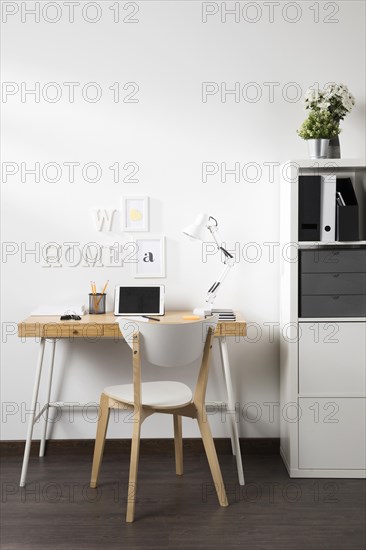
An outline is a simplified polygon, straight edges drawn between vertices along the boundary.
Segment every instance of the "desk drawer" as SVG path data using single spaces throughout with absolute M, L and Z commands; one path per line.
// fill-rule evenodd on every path
M 234 322 L 227 321 L 223 322 L 218 322 L 214 336 L 217 337 L 221 336 L 236 337 L 242 337 L 246 336 L 246 323 L 242 322 Z
M 349 273 L 304 273 L 301 275 L 300 286 L 302 295 L 355 294 L 366 294 L 366 273 Z
M 366 295 L 301 295 L 300 312 L 300 316 L 303 318 L 312 317 L 316 318 L 327 317 L 366 317 Z
M 117 340 L 119 339 L 123 339 L 122 333 L 120 331 L 119 326 L 116 322 L 115 324 L 105 325 L 104 326 L 104 337 L 107 338 L 112 338 Z
M 103 337 L 104 331 L 103 326 L 96 324 L 91 323 L 86 324 L 72 325 L 65 325 L 57 323 L 57 324 L 50 323 L 43 326 L 41 330 L 41 336 L 51 338 L 83 338 L 87 340 Z
M 301 265 L 300 266 L 301 273 L 326 273 L 357 272 L 366 272 L 366 248 L 354 248 L 356 249 L 351 249 L 309 250 L 302 250 L 300 258 Z

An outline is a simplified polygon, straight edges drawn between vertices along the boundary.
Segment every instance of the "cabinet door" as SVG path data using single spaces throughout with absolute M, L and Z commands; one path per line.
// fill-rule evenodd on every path
M 299 469 L 366 469 L 365 417 L 366 413 L 365 398 L 336 398 L 300 398 L 299 402 L 301 415 L 299 423 Z
M 366 349 L 366 322 L 351 322 L 333 323 L 300 323 L 299 356 L 299 393 L 311 395 L 336 395 L 359 394 L 365 391 Z

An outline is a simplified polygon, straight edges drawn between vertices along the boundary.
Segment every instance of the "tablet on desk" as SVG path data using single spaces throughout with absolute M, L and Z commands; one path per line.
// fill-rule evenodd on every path
M 115 301 L 114 314 L 122 316 L 131 315 L 164 315 L 164 285 L 154 285 L 138 286 L 117 286 L 115 290 Z

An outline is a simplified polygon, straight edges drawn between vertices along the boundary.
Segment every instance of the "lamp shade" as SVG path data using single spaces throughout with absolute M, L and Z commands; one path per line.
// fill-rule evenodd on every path
M 183 233 L 192 238 L 204 241 L 206 237 L 206 231 L 208 224 L 209 220 L 209 216 L 205 213 L 199 214 L 194 222 L 186 227 L 183 231 Z

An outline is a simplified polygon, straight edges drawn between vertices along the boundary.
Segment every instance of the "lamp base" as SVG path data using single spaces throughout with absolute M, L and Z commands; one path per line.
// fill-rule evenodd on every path
M 210 316 L 212 313 L 212 306 L 207 304 L 205 305 L 200 307 L 196 307 L 193 311 L 193 314 L 203 317 Z

